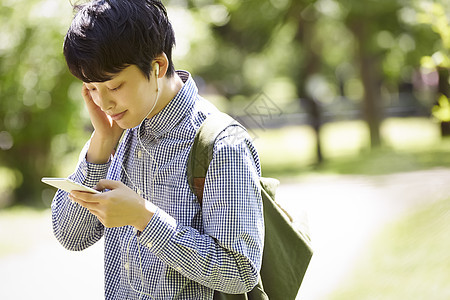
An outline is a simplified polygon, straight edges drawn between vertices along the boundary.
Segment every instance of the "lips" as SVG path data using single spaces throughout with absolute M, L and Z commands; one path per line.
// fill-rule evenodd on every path
M 124 112 L 122 112 L 118 114 L 112 115 L 110 116 L 113 121 L 119 121 L 121 118 L 122 120 L 122 118 L 126 112 L 125 110 Z

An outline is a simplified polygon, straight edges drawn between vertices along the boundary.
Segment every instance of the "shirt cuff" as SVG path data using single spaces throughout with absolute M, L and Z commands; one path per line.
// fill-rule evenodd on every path
M 89 187 L 94 187 L 101 179 L 105 179 L 107 175 L 111 162 L 111 161 L 104 164 L 95 164 L 87 162 L 85 157 L 79 161 L 78 166 L 75 172 L 68 178 L 74 181 L 82 184 Z
M 139 239 L 140 243 L 149 248 L 153 253 L 157 255 L 165 246 L 172 238 L 175 235 L 177 224 L 176 220 L 161 209 L 159 207 L 154 214 L 144 230 L 140 235 Z

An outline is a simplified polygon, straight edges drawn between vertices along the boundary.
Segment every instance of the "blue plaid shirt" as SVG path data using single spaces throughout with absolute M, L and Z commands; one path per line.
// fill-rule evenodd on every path
M 228 293 L 242 293 L 252 288 L 257 283 L 262 257 L 264 230 L 262 203 L 259 184 L 260 168 L 258 156 L 247 133 L 241 133 L 238 139 L 226 131 L 221 134 L 215 144 L 213 158 L 206 177 L 202 208 L 189 188 L 186 173 L 187 159 L 197 130 L 208 114 L 217 110 L 214 106 L 199 96 L 197 88 L 189 73 L 177 71 L 185 84 L 173 100 L 159 113 L 136 128 L 127 130 L 115 154 L 108 164 L 101 165 L 89 164 L 85 159 L 88 143 L 81 154 L 76 171 L 69 177 L 74 181 L 93 187 L 101 179 L 105 178 L 122 181 L 147 200 L 159 207 L 143 232 L 137 234 L 132 226 L 105 228 L 94 215 L 84 208 L 70 201 L 66 192 L 59 190 L 52 203 L 52 214 L 54 234 L 61 244 L 68 249 L 78 251 L 86 248 L 105 236 L 105 299 L 212 299 L 214 289 Z

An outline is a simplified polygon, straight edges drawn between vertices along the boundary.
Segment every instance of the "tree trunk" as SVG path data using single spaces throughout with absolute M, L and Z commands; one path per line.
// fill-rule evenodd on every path
M 438 94 L 441 95 L 445 95 L 448 99 L 450 96 L 449 74 L 449 69 L 441 67 L 438 67 L 437 69 L 439 77 L 438 86 Z
M 448 98 L 450 98 L 450 94 L 449 75 L 449 70 L 446 68 L 438 67 L 437 69 L 439 77 L 437 94 L 437 98 L 441 97 L 442 94 Z M 446 121 L 441 121 L 440 127 L 441 131 L 441 137 L 446 137 L 450 136 L 450 122 Z
M 381 80 L 379 67 L 381 63 L 377 54 L 370 51 L 370 47 L 368 39 L 372 34 L 366 30 L 367 20 L 358 19 L 353 21 L 350 27 L 356 38 L 358 45 L 358 55 L 361 79 L 364 89 L 364 95 L 362 112 L 365 120 L 369 128 L 370 136 L 370 143 L 371 149 L 378 148 L 381 144 L 380 132 L 381 114 Z
M 450 136 L 450 122 L 442 121 L 441 121 L 440 125 L 441 133 L 441 137 L 446 137 Z
M 361 53 L 362 57 L 360 59 L 360 68 L 362 81 L 364 88 L 363 114 L 369 128 L 370 136 L 370 144 L 372 149 L 379 147 L 381 144 L 380 132 L 381 114 L 381 98 L 378 74 L 376 67 L 377 63 L 375 58 L 369 56 L 365 56 Z
M 320 106 L 319 102 L 306 92 L 306 88 L 305 85 L 308 77 L 317 72 L 320 68 L 320 59 L 312 47 L 312 35 L 315 24 L 315 20 L 306 20 L 299 18 L 296 39 L 304 48 L 304 54 L 305 58 L 303 59 L 304 65 L 296 70 L 294 77 L 296 78 L 296 88 L 301 107 L 305 110 L 308 115 L 310 125 L 314 129 L 315 137 L 316 163 L 319 166 L 324 160 L 322 152 L 320 136 L 320 128 L 322 123 L 321 116 Z

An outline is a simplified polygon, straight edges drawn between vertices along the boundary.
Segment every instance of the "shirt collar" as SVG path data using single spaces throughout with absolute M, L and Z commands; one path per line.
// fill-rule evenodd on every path
M 182 80 L 184 84 L 183 86 L 177 94 L 163 109 L 150 119 L 146 119 L 143 121 L 141 133 L 142 137 L 153 137 L 158 138 L 171 130 L 181 121 L 188 111 L 192 110 L 194 103 L 194 101 L 198 93 L 198 89 L 190 73 L 186 71 L 176 71 L 178 75 Z

